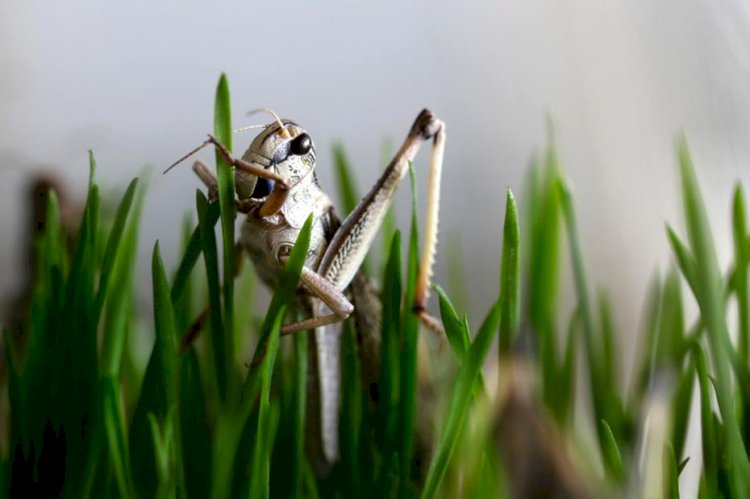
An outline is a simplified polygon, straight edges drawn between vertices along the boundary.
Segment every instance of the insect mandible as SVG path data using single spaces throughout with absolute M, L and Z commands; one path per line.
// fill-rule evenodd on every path
M 311 330 L 310 369 L 308 380 L 306 439 L 307 453 L 317 474 L 324 476 L 338 458 L 338 431 L 341 396 L 340 348 L 341 330 L 340 323 L 354 313 L 362 360 L 362 374 L 364 386 L 376 389 L 380 360 L 380 303 L 360 268 L 380 227 L 396 191 L 422 144 L 432 140 L 424 235 L 415 299 L 412 309 L 426 326 L 442 332 L 439 322 L 428 314 L 425 308 L 428 297 L 437 238 L 439 191 L 445 139 L 445 124 L 427 109 L 420 112 L 400 148 L 375 184 L 350 214 L 340 223 L 329 198 L 320 187 L 315 174 L 316 150 L 310 134 L 294 122 L 280 119 L 273 111 L 262 109 L 275 117 L 253 141 L 240 160 L 212 136 L 178 163 L 206 145 L 214 145 L 234 169 L 238 211 L 247 214 L 241 230 L 241 245 L 248 254 L 262 280 L 272 288 L 276 285 L 298 235 L 308 215 L 312 213 L 313 221 L 310 245 L 299 282 L 298 305 L 305 319 L 283 325 L 281 335 Z M 193 169 L 212 194 L 216 192 L 217 182 L 211 170 L 202 161 L 196 161 Z

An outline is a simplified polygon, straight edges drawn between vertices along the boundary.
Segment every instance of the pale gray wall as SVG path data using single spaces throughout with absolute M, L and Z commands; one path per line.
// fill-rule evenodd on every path
M 220 71 L 226 71 L 231 82 L 236 126 L 247 122 L 241 111 L 260 106 L 270 107 L 308 127 L 320 148 L 320 181 L 332 188 L 329 144 L 343 140 L 354 161 L 362 186 L 376 178 L 383 138 L 401 139 L 419 108 L 429 105 L 448 123 L 449 137 L 443 188 L 443 241 L 459 232 L 467 257 L 472 296 L 482 310 L 494 289 L 503 194 L 507 185 L 520 192 L 521 174 L 531 154 L 545 144 L 545 114 L 553 116 L 565 169 L 575 189 L 592 281 L 616 290 L 625 310 L 634 313 L 653 265 L 666 263 L 663 220 L 677 221 L 673 146 L 675 134 L 683 130 L 689 138 L 726 257 L 728 195 L 734 178 L 748 179 L 750 117 L 748 2 L 615 1 L 413 2 L 362 7 L 351 2 L 226 2 L 210 8 L 198 2 L 129 2 L 116 4 L 70 1 L 64 3 L 7 1 L 0 5 L 0 163 L 4 177 L 0 185 L 0 268 L 3 293 L 14 286 L 22 186 L 28 172 L 43 167 L 60 174 L 77 193 L 82 193 L 87 170 L 86 149 L 93 148 L 99 161 L 98 177 L 104 186 L 121 185 L 148 163 L 159 170 L 198 141 L 210 127 L 214 86 Z M 167 176 L 155 175 L 149 195 L 143 237 L 144 256 L 156 238 L 164 239 L 166 255 L 173 254 L 180 216 L 192 206 L 195 180 L 186 166 Z M 238 147 L 250 137 L 237 138 Z

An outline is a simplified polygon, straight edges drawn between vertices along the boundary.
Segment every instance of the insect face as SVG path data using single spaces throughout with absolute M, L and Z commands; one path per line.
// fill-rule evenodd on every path
M 311 138 L 306 131 L 291 121 L 283 120 L 283 128 L 276 122 L 271 124 L 253 140 L 241 159 L 260 166 L 277 174 L 284 178 L 291 189 L 301 184 L 314 182 L 315 148 Z M 273 191 L 273 180 L 261 178 L 247 172 L 236 170 L 236 191 L 241 200 L 249 198 L 253 200 L 262 201 Z

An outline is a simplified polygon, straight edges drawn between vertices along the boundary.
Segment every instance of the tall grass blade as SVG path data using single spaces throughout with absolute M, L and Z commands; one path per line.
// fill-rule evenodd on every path
M 294 451 L 294 458 L 292 474 L 292 493 L 301 498 L 304 492 L 305 471 L 306 461 L 304 450 L 306 394 L 307 390 L 308 348 L 308 337 L 304 334 L 297 334 L 294 338 L 294 357 L 295 369 L 294 392 L 294 427 L 293 431 Z
M 683 138 L 678 145 L 678 149 L 685 215 L 691 248 L 696 260 L 696 297 L 708 335 L 710 349 L 716 383 L 717 400 L 726 431 L 725 438 L 728 446 L 731 491 L 736 498 L 750 497 L 750 466 L 740 432 L 731 391 L 729 352 L 731 346 L 724 311 L 724 289 L 707 217 L 686 143 Z
M 389 477 L 388 469 L 396 452 L 399 415 L 400 365 L 400 337 L 402 286 L 401 232 L 397 230 L 393 236 L 385 267 L 381 297 L 383 308 L 382 322 L 381 367 L 378 388 L 380 400 L 376 410 L 376 439 L 380 448 L 380 462 L 375 474 L 374 479 L 377 484 L 375 488 L 376 493 L 384 494 L 389 487 L 387 482 Z
M 219 206 L 220 210 L 223 257 L 223 328 L 223 349 L 218 353 L 224 357 L 223 363 L 225 371 L 221 373 L 224 378 L 221 382 L 225 385 L 225 392 L 235 385 L 235 379 L 234 312 L 235 238 L 235 201 L 234 168 L 228 164 L 217 149 L 216 158 Z M 228 150 L 232 151 L 232 132 L 229 87 L 226 75 L 222 73 L 217 86 L 214 110 L 214 135 Z
M 404 498 L 410 495 L 409 489 L 410 483 L 415 477 L 412 467 L 412 450 L 414 439 L 417 379 L 417 346 L 418 320 L 416 316 L 411 310 L 411 304 L 414 303 L 419 263 L 417 204 L 416 189 L 416 181 L 413 167 L 410 165 L 410 174 L 412 201 L 412 215 L 407 257 L 408 261 L 406 284 L 406 289 L 402 319 L 400 366 L 400 422 L 401 426 L 399 439 L 400 443 L 399 449 L 401 478 L 399 482 L 399 497 Z
M 593 312 L 588 293 L 585 270 L 573 205 L 572 197 L 566 185 L 561 179 L 558 184 L 559 188 L 562 211 L 568 234 L 575 285 L 582 326 L 594 416 L 598 420 L 606 420 L 610 428 L 618 441 L 624 441 L 626 434 L 626 425 L 624 409 L 617 393 L 613 388 L 612 381 L 608 379 L 610 375 L 603 364 L 604 347 L 598 340 L 594 323 Z M 603 455 L 607 456 L 606 444 L 607 436 L 600 425 L 596 425 L 599 442 Z M 612 462 L 605 461 L 610 466 L 614 466 Z
M 118 207 L 115 217 L 114 223 L 110 231 L 102 264 L 100 274 L 99 285 L 96 296 L 95 307 L 95 315 L 97 322 L 103 305 L 104 299 L 107 294 L 111 274 L 113 269 L 125 228 L 126 221 L 135 195 L 138 179 L 134 178 L 129 185 Z
M 228 394 L 229 372 L 230 368 L 227 364 L 225 343 L 228 335 L 224 334 L 224 319 L 222 315 L 221 300 L 221 290 L 219 282 L 218 256 L 214 231 L 214 226 L 209 223 L 213 218 L 210 211 L 220 208 L 214 203 L 210 203 L 199 189 L 196 193 L 196 201 L 207 279 L 208 288 L 211 338 L 211 343 L 217 383 L 221 400 L 226 401 Z
M 750 295 L 748 291 L 748 268 L 750 264 L 750 252 L 748 246 L 748 229 L 746 219 L 745 196 L 741 185 L 737 184 L 734 194 L 732 214 L 735 263 L 734 285 L 737 301 L 738 325 L 738 344 L 737 348 L 741 359 L 746 365 L 750 356 Z
M 203 498 L 208 497 L 210 489 L 212 466 L 212 437 L 211 428 L 208 423 L 209 416 L 196 349 L 189 349 L 179 360 L 180 364 L 180 398 L 179 425 L 185 481 L 185 488 L 188 498 Z
M 252 473 L 250 479 L 250 489 L 252 497 L 262 497 L 268 494 L 269 475 L 267 465 L 270 460 L 269 449 L 261 445 L 261 440 L 268 428 L 270 417 L 270 384 L 278 348 L 280 330 L 287 306 L 293 297 L 310 242 L 310 233 L 312 225 L 312 216 L 309 216 L 297 239 L 279 284 L 276 289 L 263 324 L 259 341 L 245 383 L 241 403 L 243 418 L 250 414 L 257 387 L 260 391 L 260 400 L 257 429 L 255 433 L 255 447 L 252 459 Z
M 506 198 L 505 220 L 504 224 L 500 284 L 500 291 L 502 311 L 499 338 L 499 353 L 501 357 L 506 356 L 510 351 L 518 332 L 520 309 L 520 234 L 516 204 L 512 191 L 508 188 Z
M 170 419 L 175 428 L 174 434 L 170 434 L 172 446 L 176 455 L 173 465 L 175 477 L 180 491 L 184 492 L 184 478 L 182 462 L 182 453 L 179 441 L 180 435 L 180 397 L 179 360 L 177 356 L 177 338 L 174 315 L 169 286 L 157 242 L 155 246 L 152 261 L 152 273 L 154 296 L 154 310 L 156 341 L 160 354 L 159 360 L 161 365 L 162 380 L 165 390 L 164 395 L 169 408 L 173 415 Z

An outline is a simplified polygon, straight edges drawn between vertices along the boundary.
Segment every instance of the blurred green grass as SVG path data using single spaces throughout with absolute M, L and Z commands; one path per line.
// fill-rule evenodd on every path
M 0 473 L 0 489 L 15 497 L 53 495 L 69 497 L 265 497 L 270 496 L 533 497 L 567 493 L 567 497 L 643 496 L 679 498 L 678 479 L 688 460 L 701 462 L 700 497 L 749 497 L 750 491 L 747 447 L 750 428 L 750 340 L 748 284 L 750 245 L 743 188 L 738 184 L 732 201 L 734 263 L 722 274 L 686 142 L 680 139 L 677 152 L 687 239 L 666 227 L 675 265 L 656 274 L 645 302 L 641 346 L 629 392 L 625 392 L 613 318 L 618 311 L 606 294 L 591 297 L 576 220 L 576 208 L 553 144 L 530 167 L 523 205 L 507 192 L 502 234 L 498 296 L 487 300 L 488 312 L 475 335 L 447 292 L 436 288 L 448 348 L 421 332 L 411 308 L 419 255 L 415 176 L 412 169 L 412 222 L 404 261 L 400 236 L 390 215 L 382 236 L 386 258 L 365 265 L 382 283 L 382 355 L 376 407 L 360 381 L 357 335 L 350 322 L 344 330 L 342 356 L 341 460 L 326 478 L 316 478 L 304 452 L 307 345 L 305 333 L 282 339 L 278 334 L 291 304 L 309 240 L 310 219 L 305 226 L 264 317 L 248 313 L 256 282 L 247 266 L 235 280 L 234 181 L 231 169 L 217 153 L 218 202 L 211 203 L 200 190 L 196 195 L 197 226 L 185 221 L 181 263 L 171 274 L 165 270 L 157 241 L 152 257 L 154 342 L 145 372 L 134 372 L 130 333 L 136 321 L 133 284 L 139 223 L 147 181 L 133 179 L 112 217 L 103 217 L 92 154 L 88 194 L 73 248 L 68 248 L 54 192 L 48 196 L 45 229 L 34 241 L 35 279 L 28 312 L 23 322 L 3 331 L 9 413 Z M 347 213 L 360 197 L 343 147 L 334 148 L 340 196 Z M 231 148 L 229 87 L 223 74 L 216 91 L 214 134 Z M 567 316 L 557 301 L 565 255 L 570 259 L 576 297 L 576 308 Z M 701 456 L 687 454 L 685 446 L 691 404 L 700 409 Z M 690 290 L 700 315 L 689 325 L 683 287 Z M 483 372 L 494 344 L 497 369 Z M 190 327 L 197 322 L 205 331 L 193 342 Z M 656 419 L 662 407 L 664 426 L 645 424 L 646 418 Z M 580 434 L 595 434 L 595 446 L 581 442 Z M 736 321 L 728 316 L 728 302 L 735 301 Z M 243 353 L 252 344 L 255 352 L 249 364 Z

